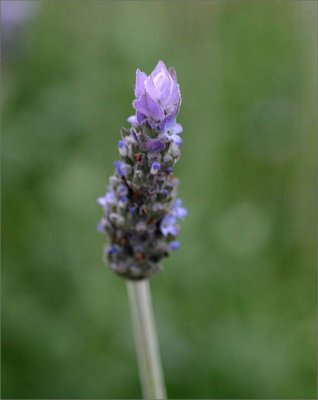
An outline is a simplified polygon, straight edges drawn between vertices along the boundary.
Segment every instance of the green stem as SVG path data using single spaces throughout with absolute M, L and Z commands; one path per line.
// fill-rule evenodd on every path
M 135 339 L 139 370 L 143 395 L 144 399 L 151 400 L 161 400 L 166 398 L 166 395 L 159 352 L 151 301 L 151 294 L 148 279 L 136 282 L 132 281 L 127 281 L 128 292 L 132 318 Z

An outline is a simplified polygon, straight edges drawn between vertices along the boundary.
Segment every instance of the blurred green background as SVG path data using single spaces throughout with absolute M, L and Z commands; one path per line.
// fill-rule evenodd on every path
M 2 397 L 7 398 L 140 398 L 140 391 L 125 282 L 108 271 L 102 261 L 104 238 L 95 231 L 102 212 L 95 199 L 103 193 L 117 155 L 116 147 L 120 128 L 131 114 L 135 71 L 138 67 L 149 73 L 160 58 L 176 68 L 183 98 L 179 121 L 184 127 L 183 155 L 175 170 L 181 181 L 180 194 L 190 214 L 182 226 L 181 249 L 165 262 L 165 271 L 151 281 L 160 344 L 169 398 L 316 398 L 316 196 L 316 127 L 317 89 L 316 72 L 317 2 L 308 1 L 36 1 L 33 17 L 15 30 L 4 24 L 2 28 L 3 202 L 2 337 Z

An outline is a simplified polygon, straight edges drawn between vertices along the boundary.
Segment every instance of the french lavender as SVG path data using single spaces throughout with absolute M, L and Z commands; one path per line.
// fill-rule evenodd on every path
M 176 117 L 180 108 L 181 100 L 180 90 L 174 68 L 167 69 L 163 61 L 159 61 L 153 72 L 148 76 L 138 69 L 136 73 L 135 94 L 135 99 L 132 104 L 136 114 L 128 118 L 130 129 L 122 129 L 121 134 L 122 138 L 118 143 L 118 149 L 120 156 L 120 160 L 114 162 L 115 172 L 110 178 L 106 194 L 98 199 L 98 203 L 103 207 L 103 217 L 98 226 L 98 230 L 107 234 L 110 244 L 105 251 L 105 257 L 111 270 L 119 275 L 132 280 L 138 280 L 149 278 L 161 269 L 159 262 L 162 258 L 166 257 L 173 251 L 179 248 L 179 243 L 176 239 L 180 230 L 178 219 L 186 217 L 187 211 L 182 205 L 181 199 L 177 198 L 177 189 L 179 181 L 173 174 L 173 167 L 180 157 L 181 136 L 182 126 L 176 122 Z

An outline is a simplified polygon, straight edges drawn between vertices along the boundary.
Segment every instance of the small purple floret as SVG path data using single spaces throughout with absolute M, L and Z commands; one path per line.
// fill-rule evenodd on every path
M 117 246 L 113 246 L 115 245 L 108 247 L 107 251 L 109 255 L 114 255 L 118 253 L 118 249 Z
M 165 144 L 161 141 L 157 139 L 148 139 L 145 144 L 145 150 L 149 152 L 158 152 L 162 151 L 165 147 Z
M 176 236 L 178 232 L 176 225 L 176 218 L 173 216 L 166 215 L 161 222 L 160 227 L 160 229 L 163 235 L 166 236 L 170 234 L 174 236 Z
M 180 218 L 184 219 L 187 215 L 187 209 L 183 207 L 182 206 L 182 201 L 181 199 L 177 199 L 174 204 L 172 208 L 172 213 L 176 218 Z
M 98 222 L 100 223 L 97 223 L 97 227 L 96 228 L 98 233 L 103 233 L 104 231 L 104 226 L 102 222 Z
M 100 206 L 105 207 L 106 205 L 106 201 L 105 197 L 99 197 L 97 200 L 97 202 Z
M 115 204 L 116 204 L 117 200 L 116 197 L 113 192 L 107 192 L 104 197 L 100 197 L 97 199 L 97 203 L 101 206 L 106 210 L 108 209 L 110 205 Z
M 128 193 L 128 189 L 126 185 L 124 184 L 119 184 L 116 189 L 116 193 L 120 196 L 126 196 Z
M 158 162 L 153 162 L 151 166 L 151 168 L 150 173 L 154 175 L 157 174 L 157 173 L 160 169 L 161 168 L 161 164 Z
M 137 127 L 138 125 L 138 121 L 136 116 L 134 115 L 130 116 L 127 120 L 131 125 L 133 127 Z
M 169 245 L 171 250 L 174 251 L 180 248 L 180 244 L 179 241 L 171 241 Z
M 115 160 L 114 165 L 116 169 L 118 174 L 121 178 L 124 177 L 124 172 L 122 167 L 122 163 L 120 161 L 116 161 Z
M 163 189 L 161 193 L 163 195 L 161 196 L 167 197 L 169 193 L 167 189 Z
M 126 143 L 122 140 L 121 139 L 118 143 L 118 148 L 119 152 L 122 157 L 126 157 L 128 153 L 128 151 Z

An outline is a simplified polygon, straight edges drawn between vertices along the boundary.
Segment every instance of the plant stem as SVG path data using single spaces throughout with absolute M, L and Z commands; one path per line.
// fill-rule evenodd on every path
M 166 394 L 165 389 L 160 357 L 154 320 L 153 315 L 151 299 L 151 294 L 148 280 L 144 280 L 136 282 L 128 280 L 127 285 L 133 326 L 135 339 L 138 363 L 142 389 L 144 399 L 151 400 L 161 400 L 166 398 Z

